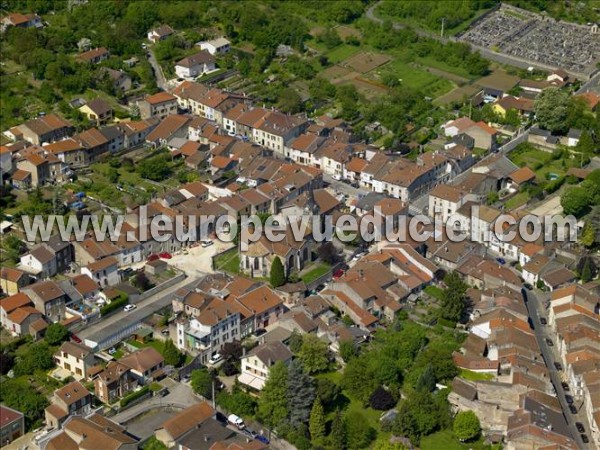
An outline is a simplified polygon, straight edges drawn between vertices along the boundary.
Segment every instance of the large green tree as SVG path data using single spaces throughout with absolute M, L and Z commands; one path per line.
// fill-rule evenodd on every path
M 344 418 L 347 436 L 347 445 L 348 449 L 363 449 L 368 448 L 369 445 L 375 437 L 376 433 L 374 429 L 370 426 L 368 421 L 363 414 L 358 411 L 349 411 Z
M 302 363 L 306 371 L 311 374 L 326 370 L 329 364 L 329 350 L 326 342 L 322 340 L 314 334 L 308 334 L 303 337 L 302 345 L 298 354 L 298 358 Z
M 309 425 L 309 429 L 311 437 L 313 444 L 318 445 L 322 445 L 324 440 L 325 434 L 325 419 L 323 406 L 319 398 L 316 398 L 313 404 L 310 416 Z
M 337 410 L 333 419 L 329 439 L 331 447 L 335 449 L 346 449 L 347 435 L 347 431 L 345 422 L 341 411 Z
M 270 283 L 273 288 L 281 286 L 285 283 L 286 276 L 285 278 L 285 271 L 282 263 L 279 257 L 276 256 L 273 261 L 271 265 L 270 276 Z
M 302 364 L 297 360 L 293 360 L 288 367 L 288 376 L 287 391 L 289 418 L 289 422 L 292 427 L 297 427 L 301 424 L 306 424 L 309 419 L 312 405 L 316 396 L 315 390 L 314 381 L 305 371 Z
M 455 322 L 459 321 L 461 318 L 466 305 L 466 291 L 468 287 L 457 272 L 451 272 L 444 278 L 444 282 L 447 286 L 442 295 L 442 303 L 440 313 L 443 318 Z
M 200 369 L 192 371 L 191 380 L 191 385 L 194 392 L 208 399 L 212 399 L 212 392 L 213 376 L 207 369 L 203 368 L 204 369 Z
M 63 325 L 59 323 L 53 323 L 49 325 L 44 336 L 46 341 L 51 345 L 56 345 L 60 344 L 68 339 L 69 335 L 69 330 Z
M 178 366 L 182 363 L 183 359 L 183 355 L 177 348 L 174 343 L 171 339 L 167 339 L 165 342 L 162 354 L 164 358 L 167 365 Z
M 568 92 L 558 88 L 551 87 L 542 91 L 537 97 L 534 104 L 534 108 L 537 121 L 541 127 L 555 133 L 564 133 L 568 128 L 567 119 L 569 107 L 569 102 L 570 98 Z
M 569 215 L 573 215 L 578 218 L 582 217 L 588 210 L 590 204 L 588 191 L 582 187 L 577 186 L 566 189 L 561 196 L 561 205 L 565 214 Z
M 461 411 L 456 415 L 453 426 L 454 433 L 459 440 L 464 441 L 469 441 L 478 437 L 481 430 L 481 427 L 479 419 L 473 411 Z
M 276 427 L 285 421 L 288 416 L 288 403 L 287 399 L 288 383 L 288 368 L 283 362 L 279 361 L 270 368 L 268 377 L 263 388 L 258 404 L 258 409 L 257 414 L 260 420 L 270 427 Z

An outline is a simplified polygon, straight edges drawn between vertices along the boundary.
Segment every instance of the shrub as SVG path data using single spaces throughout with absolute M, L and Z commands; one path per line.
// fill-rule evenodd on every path
M 372 408 L 376 410 L 388 410 L 395 406 L 396 401 L 392 395 L 380 385 L 371 395 L 369 402 Z
M 104 316 L 113 311 L 121 307 L 124 307 L 128 302 L 128 297 L 126 294 L 122 293 L 118 298 L 114 300 L 109 304 L 104 305 L 100 310 L 101 316 Z
M 124 397 L 120 400 L 120 406 L 123 407 L 127 406 L 127 405 L 135 400 L 140 398 L 145 395 L 150 391 L 150 387 L 149 386 L 145 386 L 140 389 L 140 390 L 133 392 L 130 394 Z

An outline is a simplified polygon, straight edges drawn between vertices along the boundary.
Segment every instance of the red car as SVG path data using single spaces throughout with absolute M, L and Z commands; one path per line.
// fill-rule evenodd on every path
M 76 335 L 72 333 L 71 332 L 71 336 L 70 336 L 73 341 L 77 343 L 81 343 L 82 342 L 80 338 Z
M 342 269 L 338 269 L 333 272 L 333 279 L 337 279 L 341 278 L 344 274 L 344 270 Z
M 147 260 L 148 261 L 154 261 L 159 259 L 160 257 L 161 256 L 154 254 L 150 254 Z
M 159 254 L 159 257 L 163 259 L 171 259 L 172 257 L 172 255 L 171 254 L 167 252 L 164 252 Z

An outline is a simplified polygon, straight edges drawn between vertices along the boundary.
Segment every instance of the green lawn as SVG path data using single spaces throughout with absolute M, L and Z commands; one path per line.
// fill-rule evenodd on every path
M 469 79 L 473 78 L 465 68 L 452 66 L 443 61 L 438 60 L 430 56 L 422 57 L 416 58 L 416 61 L 422 65 L 434 68 Z
M 214 261 L 216 270 L 226 271 L 230 273 L 237 274 L 240 272 L 240 259 L 238 249 L 235 247 L 217 256 Z
M 325 54 L 331 63 L 338 63 L 343 61 L 357 53 L 362 50 L 360 46 L 353 46 L 345 44 L 342 44 L 336 47 Z
M 529 199 L 529 194 L 526 192 L 519 192 L 504 203 L 506 209 L 511 210 L 515 208 L 519 207 L 525 204 Z
M 461 443 L 453 434 L 451 430 L 444 430 L 422 438 L 420 448 L 423 450 L 437 450 L 441 449 L 448 450 L 468 450 L 466 449 L 479 450 L 492 449 L 492 446 L 484 445 L 481 437 L 478 441 L 466 443 Z
M 494 376 L 493 374 L 483 373 L 479 373 L 475 372 L 465 369 L 461 369 L 460 372 L 460 377 L 472 381 L 482 381 L 491 380 L 495 377 Z
M 430 286 L 432 285 L 428 286 L 424 289 L 425 293 L 426 293 L 432 297 L 437 298 L 435 299 L 441 300 L 443 295 L 443 290 L 440 288 L 436 286 Z
M 437 76 L 424 70 L 418 68 L 400 59 L 396 59 L 384 67 L 386 71 L 390 71 L 400 80 L 401 84 L 406 86 L 412 89 L 419 90 L 429 97 L 434 98 L 438 97 L 452 90 L 454 86 L 450 81 Z
M 164 349 L 164 343 L 161 341 L 155 340 L 151 340 L 143 344 L 133 339 L 130 339 L 127 343 L 137 348 L 154 347 L 161 355 Z
M 320 263 L 313 267 L 305 273 L 300 277 L 304 283 L 308 284 L 314 281 L 327 273 L 331 268 L 330 264 L 324 263 Z

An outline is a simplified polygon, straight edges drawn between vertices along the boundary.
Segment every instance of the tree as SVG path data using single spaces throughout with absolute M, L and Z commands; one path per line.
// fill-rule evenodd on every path
M 408 450 L 407 447 L 400 443 L 392 443 L 388 441 L 384 441 L 378 440 L 372 448 L 372 450 Z
M 270 275 L 270 282 L 271 286 L 275 288 L 281 286 L 285 283 L 285 271 L 282 263 L 279 257 L 276 256 L 273 261 L 271 266 Z
M 0 372 L 2 375 L 6 375 L 12 368 L 14 364 L 14 359 L 12 355 L 4 351 L 0 353 Z
M 46 342 L 50 345 L 58 345 L 67 340 L 69 336 L 69 331 L 66 327 L 59 323 L 53 323 L 48 326 L 45 334 L 45 338 Z
M 326 378 L 318 378 L 316 381 L 316 394 L 320 401 L 322 405 L 326 408 L 328 408 L 335 404 L 341 394 L 341 388 L 334 382 Z
M 587 248 L 590 248 L 594 246 L 596 242 L 596 235 L 597 233 L 593 224 L 589 220 L 584 223 L 584 226 L 580 236 L 580 243 Z
M 342 385 L 348 392 L 351 396 L 366 404 L 370 395 L 377 386 L 377 381 L 373 370 L 369 365 L 366 357 L 361 356 L 350 360 L 344 369 L 342 377 Z
M 346 442 L 347 432 L 345 422 L 342 415 L 341 411 L 337 410 L 332 422 L 331 431 L 329 438 L 330 439 L 331 447 L 335 449 L 346 449 Z
M 255 399 L 250 395 L 244 392 L 238 388 L 234 387 L 233 392 L 230 394 L 225 391 L 220 392 L 216 397 L 217 404 L 223 408 L 228 412 L 235 414 L 242 417 L 247 416 L 253 416 L 255 413 L 257 405 Z
M 302 334 L 296 329 L 294 329 L 291 334 L 289 340 L 289 347 L 292 352 L 292 353 L 297 354 L 300 352 L 302 346 L 303 338 Z
M 174 343 L 171 339 L 167 339 L 165 342 L 162 353 L 165 361 L 165 364 L 170 365 L 177 367 L 182 363 L 183 359 L 183 355 L 177 348 Z
M 352 340 L 345 340 L 340 343 L 339 348 L 339 352 L 344 362 L 349 362 L 353 358 L 357 356 L 358 352 L 356 346 Z
M 171 173 L 171 169 L 168 164 L 166 156 L 161 154 L 147 159 L 143 159 L 137 164 L 136 168 L 141 177 L 156 181 L 162 181 L 169 177 Z
M 465 295 L 468 286 L 462 280 L 457 272 L 452 272 L 443 279 L 447 287 L 444 291 L 442 297 L 442 307 L 440 313 L 443 318 L 455 322 L 461 319 L 465 306 Z
M 423 389 L 429 392 L 433 391 L 435 387 L 436 383 L 436 378 L 431 364 L 428 364 L 425 369 L 421 374 L 418 379 L 416 387 L 418 389 Z
M 286 113 L 293 114 L 297 114 L 303 110 L 303 104 L 302 99 L 295 89 L 291 87 L 287 87 L 280 92 L 278 104 L 278 108 L 282 111 Z
M 581 274 L 581 279 L 582 283 L 586 283 L 590 281 L 591 281 L 592 277 L 591 269 L 590 267 L 589 260 L 586 260 L 586 262 L 583 267 Z
M 551 87 L 542 91 L 537 97 L 534 104 L 534 109 L 538 123 L 543 128 L 553 132 L 560 133 L 564 132 L 568 128 L 567 119 L 570 97 L 567 91 L 555 87 Z
M 289 413 L 289 422 L 292 427 L 298 427 L 299 425 L 307 422 L 310 416 L 311 407 L 316 396 L 313 379 L 304 371 L 301 363 L 294 359 L 290 364 L 288 368 L 287 399 L 287 405 Z
M 288 390 L 288 367 L 281 361 L 279 361 L 270 368 L 268 376 L 259 399 L 257 414 L 260 420 L 270 427 L 276 427 L 284 422 L 288 416 L 287 392 Z
M 461 441 L 469 441 L 478 437 L 481 430 L 480 422 L 474 411 L 461 411 L 456 416 L 453 426 L 454 435 Z
M 31 384 L 24 380 L 12 379 L 7 379 L 2 382 L 2 388 L 0 391 L 0 401 L 4 404 L 21 412 L 24 414 L 27 422 L 27 428 L 30 428 L 32 424 L 42 419 L 44 415 L 44 408 L 48 405 L 48 401 L 44 395 L 40 395 Z
M 309 429 L 311 437 L 313 443 L 317 445 L 322 445 L 325 435 L 325 419 L 323 406 L 319 398 L 317 397 L 314 402 L 310 415 L 309 425 Z
M 329 355 L 327 343 L 319 338 L 314 334 L 308 334 L 303 337 L 303 342 L 298 357 L 307 372 L 311 374 L 326 370 L 329 365 Z
M 338 251 L 332 242 L 327 242 L 319 246 L 317 250 L 317 254 L 320 260 L 324 262 L 332 265 L 337 263 L 340 259 L 339 253 Z
M 572 187 L 565 190 L 561 196 L 561 205 L 565 214 L 569 215 L 573 215 L 578 218 L 584 215 L 589 206 L 589 201 L 588 192 L 582 187 Z
M 191 378 L 191 387 L 195 393 L 204 397 L 207 399 L 212 399 L 212 392 L 213 376 L 207 369 L 203 368 L 192 371 Z
M 396 401 L 389 391 L 380 386 L 371 394 L 369 401 L 370 404 L 373 409 L 378 410 L 385 411 L 390 409 L 396 405 Z
M 16 376 L 27 375 L 31 375 L 37 370 L 46 371 L 50 369 L 54 366 L 54 362 L 52 350 L 46 342 L 38 342 L 30 346 L 22 356 L 20 356 L 14 368 L 14 372 Z
M 367 448 L 374 438 L 375 436 L 375 430 L 369 426 L 369 421 L 364 416 L 363 414 L 357 411 L 350 411 L 345 415 L 344 419 L 347 436 L 347 445 L 348 449 L 362 449 Z
M 146 276 L 144 272 L 138 272 L 134 277 L 132 281 L 132 284 L 136 287 L 142 291 L 146 291 L 147 290 L 151 287 L 151 283 L 147 276 Z
M 231 341 L 233 342 L 228 342 L 223 345 L 220 352 L 225 360 L 230 360 L 235 361 L 240 359 L 243 354 L 243 349 L 240 341 Z

